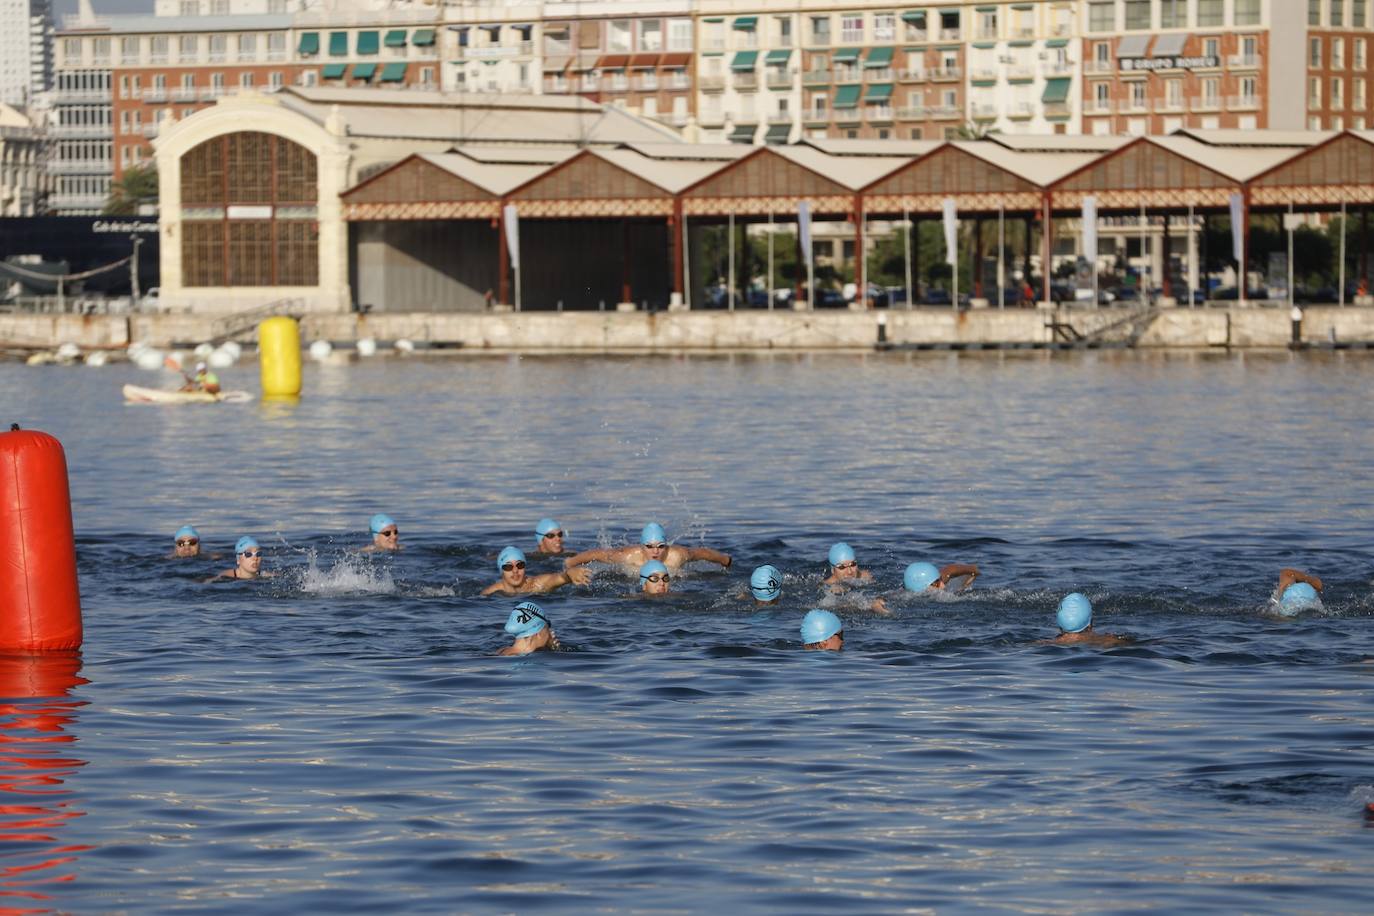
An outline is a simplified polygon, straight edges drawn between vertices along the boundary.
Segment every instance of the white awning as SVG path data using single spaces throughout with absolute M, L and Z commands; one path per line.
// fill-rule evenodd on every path
M 1115 56 L 1119 59 L 1124 58 L 1135 58 L 1144 57 L 1151 35 L 1129 35 L 1120 39 Z
M 1151 57 L 1174 57 L 1182 55 L 1188 35 L 1184 33 L 1163 34 L 1155 38 Z

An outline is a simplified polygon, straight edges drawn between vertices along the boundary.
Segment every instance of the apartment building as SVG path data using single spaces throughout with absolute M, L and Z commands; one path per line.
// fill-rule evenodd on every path
M 53 24 L 50 0 L 0 0 L 0 103 L 27 108 L 41 104 L 51 83 L 53 64 L 51 50 Z
M 30 114 L 0 102 L 0 217 L 36 216 L 45 202 L 47 177 L 43 168 L 44 151 L 47 141 L 44 133 Z

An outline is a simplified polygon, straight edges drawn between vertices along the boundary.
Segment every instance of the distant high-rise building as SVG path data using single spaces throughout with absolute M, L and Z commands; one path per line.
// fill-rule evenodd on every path
M 0 0 L 0 103 L 30 108 L 51 85 L 53 65 L 52 58 L 53 21 L 50 0 Z

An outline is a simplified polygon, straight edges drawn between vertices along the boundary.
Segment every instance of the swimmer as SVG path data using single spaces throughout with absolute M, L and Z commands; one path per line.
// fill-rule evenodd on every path
M 1093 608 L 1089 600 L 1084 595 L 1075 592 L 1065 596 L 1061 601 L 1057 613 L 1057 623 L 1061 631 L 1059 636 L 1051 640 L 1044 640 L 1039 644 L 1066 645 L 1081 645 L 1099 648 L 1110 648 L 1126 644 L 1130 639 L 1112 634 L 1094 632 L 1092 625 Z
M 671 577 L 671 573 L 665 564 L 657 560 L 650 560 L 642 565 L 639 571 L 639 576 L 642 583 L 642 593 L 649 595 L 662 595 L 668 593 Z
M 938 569 L 932 564 L 924 562 L 916 562 L 908 565 L 904 574 L 904 586 L 908 591 L 920 593 L 929 590 L 946 590 L 952 580 L 961 579 L 954 591 L 962 592 L 970 588 L 979 573 L 977 565 L 953 563 Z
M 174 558 L 193 558 L 201 556 L 200 536 L 195 528 L 189 524 L 178 529 L 174 535 L 174 551 L 170 556 Z
M 854 550 L 846 543 L 840 542 L 833 545 L 828 552 L 828 561 L 831 571 L 822 584 L 834 587 L 872 581 L 872 573 L 859 567 Z
M 548 618 L 537 604 L 527 601 L 518 605 L 511 613 L 504 627 L 505 632 L 515 638 L 512 645 L 504 647 L 497 652 L 497 656 L 523 656 L 540 650 L 553 651 L 560 647 Z
M 483 590 L 480 595 L 485 596 L 498 593 L 509 596 L 547 593 L 568 584 L 587 585 L 590 580 L 590 573 L 584 569 L 575 569 L 532 576 L 526 574 L 527 561 L 523 552 L 510 545 L 501 551 L 496 562 L 502 578 Z
M 800 629 L 804 651 L 842 651 L 844 642 L 843 623 L 833 612 L 821 609 L 811 609 L 803 618 Z
M 258 542 L 249 535 L 239 538 L 235 546 L 236 566 L 204 581 L 210 582 L 226 579 L 241 580 L 273 577 L 274 573 L 261 571 L 262 552 Z
M 775 566 L 765 565 L 755 569 L 750 578 L 750 589 L 755 606 L 776 605 L 780 600 L 783 575 Z
M 217 376 L 209 370 L 205 362 L 198 362 L 195 367 L 195 375 L 190 377 L 182 376 L 188 379 L 180 390 L 186 392 L 204 392 L 214 394 L 220 393 L 221 389 Z
M 1306 609 L 1321 607 L 1320 594 L 1323 589 L 1323 582 L 1317 577 L 1296 569 L 1284 568 L 1281 572 L 1272 599 L 1278 606 L 1278 613 L 1285 616 L 1292 616 Z
M 666 534 L 662 526 L 656 523 L 647 523 L 642 530 L 639 545 L 632 545 L 619 548 L 603 548 L 584 551 L 565 560 L 565 568 L 569 569 L 595 561 L 621 566 L 628 571 L 635 570 L 650 560 L 663 563 L 671 572 L 676 573 L 685 563 L 698 560 L 717 564 L 727 569 L 731 566 L 732 558 L 728 555 L 709 548 L 690 548 L 668 544 Z
M 537 543 L 534 553 L 540 556 L 555 556 L 564 554 L 564 532 L 562 528 L 554 519 L 544 518 L 536 526 Z
M 400 551 L 401 547 L 399 543 L 399 531 L 396 523 L 390 516 L 379 513 L 372 516 L 369 523 L 370 531 L 373 537 L 372 543 L 365 547 L 361 548 L 360 552 Z

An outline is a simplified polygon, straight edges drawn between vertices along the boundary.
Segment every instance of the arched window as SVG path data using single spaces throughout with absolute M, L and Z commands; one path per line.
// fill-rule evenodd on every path
M 318 284 L 317 164 L 315 155 L 299 145 L 277 135 L 259 132 L 239 132 L 211 139 L 191 149 L 180 160 L 182 201 L 182 265 L 184 286 L 314 286 Z

